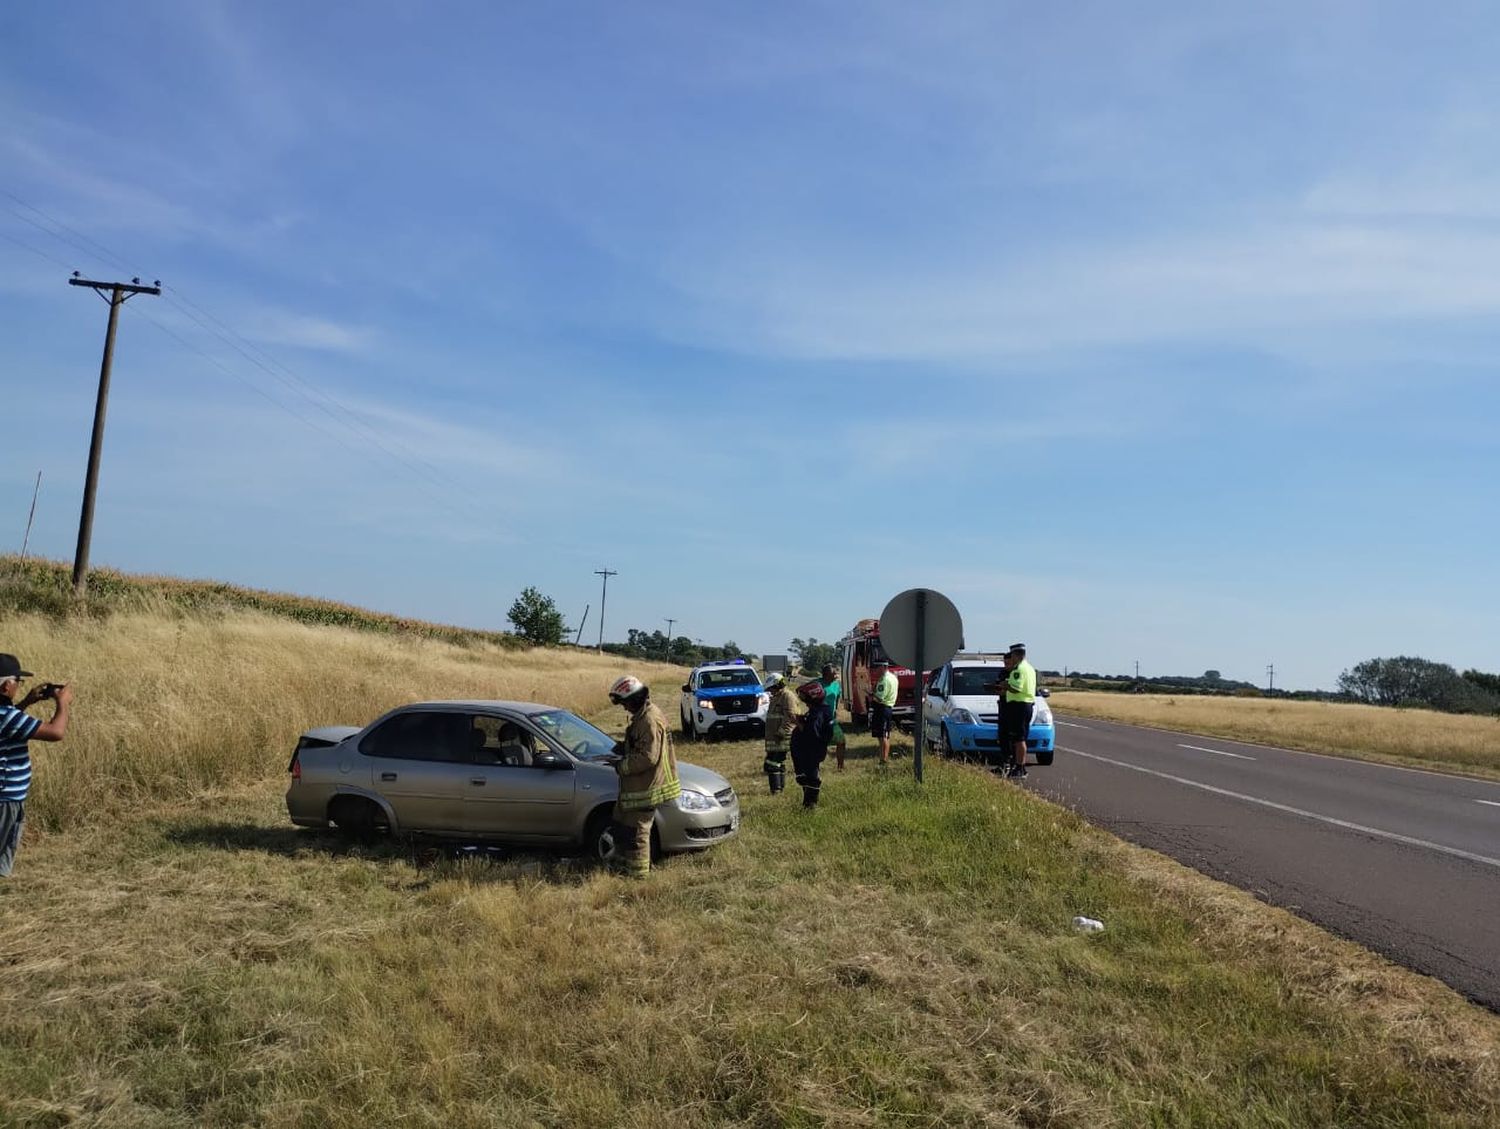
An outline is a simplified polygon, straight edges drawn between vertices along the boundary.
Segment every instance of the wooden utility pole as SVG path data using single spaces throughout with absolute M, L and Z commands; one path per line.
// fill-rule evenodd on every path
M 101 368 L 73 573 L 74 594 L 81 596 L 85 593 L 98 476 L 107 406 L 112 360 L 119 310 L 126 300 L 137 294 L 160 295 L 160 283 L 151 286 L 141 285 L 139 278 L 132 279 L 130 283 L 102 282 L 84 279 L 76 272 L 68 281 L 70 285 L 89 287 L 110 303 L 110 308 Z
M 599 570 L 595 570 L 595 574 L 602 576 L 601 609 L 599 634 L 597 650 L 602 653 L 602 647 L 604 628 L 605 603 L 607 598 L 607 583 L 610 576 L 618 575 L 617 571 L 606 568 Z

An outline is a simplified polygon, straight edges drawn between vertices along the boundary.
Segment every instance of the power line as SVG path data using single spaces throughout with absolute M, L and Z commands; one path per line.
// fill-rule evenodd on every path
M 463 484 L 449 476 L 392 437 L 388 439 L 362 420 L 357 412 L 249 342 L 219 318 L 175 287 L 169 287 L 168 303 L 201 330 L 215 338 L 324 414 L 335 424 L 364 443 L 370 443 L 409 472 L 443 502 L 445 508 L 460 518 L 470 517 L 454 506 L 453 492 L 461 495 L 482 514 L 489 508 Z M 3 188 L 0 193 L 47 222 L 43 223 L 6 205 L 7 212 L 47 235 L 93 258 L 130 270 L 123 258 L 106 246 Z M 303 423 L 368 458 L 370 451 L 347 443 L 269 395 L 149 315 L 142 314 L 161 331 Z M 69 265 L 1 231 L 9 241 L 67 269 Z M 329 403 L 343 413 L 343 418 L 329 407 Z

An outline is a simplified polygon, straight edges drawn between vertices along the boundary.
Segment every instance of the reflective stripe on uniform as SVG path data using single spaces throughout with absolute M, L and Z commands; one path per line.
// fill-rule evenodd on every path
M 656 807 L 680 796 L 682 791 L 679 779 L 673 778 L 662 784 L 644 791 L 620 792 L 617 803 L 623 808 L 636 810 Z

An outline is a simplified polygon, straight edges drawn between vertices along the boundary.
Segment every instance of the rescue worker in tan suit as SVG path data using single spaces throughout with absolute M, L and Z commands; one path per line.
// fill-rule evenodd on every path
M 768 779 L 771 794 L 781 793 L 785 785 L 785 764 L 789 749 L 789 743 L 797 721 L 798 709 L 795 697 L 782 674 L 773 672 L 763 683 L 770 696 L 765 725 L 765 757 L 762 768 Z
M 616 746 L 619 756 L 615 763 L 620 788 L 613 820 L 621 828 L 620 841 L 627 875 L 642 879 L 649 875 L 651 858 L 650 837 L 656 807 L 680 797 L 681 792 L 672 740 L 662 713 L 649 699 L 649 690 L 637 677 L 627 675 L 616 680 L 609 689 L 610 702 L 624 707 L 630 716 L 624 741 Z

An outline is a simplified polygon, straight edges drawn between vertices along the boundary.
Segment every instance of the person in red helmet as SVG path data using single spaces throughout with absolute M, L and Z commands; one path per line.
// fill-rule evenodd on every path
M 650 872 L 650 834 L 656 808 L 682 794 L 671 736 L 662 713 L 649 699 L 649 690 L 640 679 L 626 674 L 609 687 L 610 702 L 624 707 L 630 716 L 624 741 L 617 746 L 618 758 L 615 764 L 620 786 L 613 820 L 622 830 L 626 875 L 644 879 Z
M 799 687 L 797 693 L 807 705 L 807 712 L 799 719 L 791 737 L 791 752 L 797 783 L 803 787 L 803 809 L 811 809 L 817 805 L 821 788 L 820 766 L 826 757 L 829 744 L 832 738 L 832 718 L 825 699 L 825 691 L 821 682 L 814 680 Z

